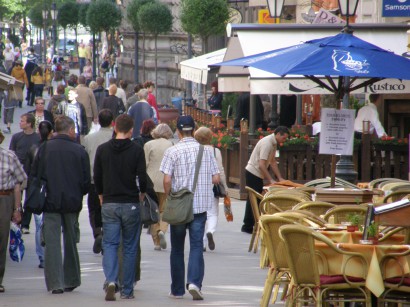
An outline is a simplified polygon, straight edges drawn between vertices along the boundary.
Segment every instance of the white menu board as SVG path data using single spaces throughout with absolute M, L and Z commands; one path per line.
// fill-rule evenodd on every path
M 323 108 L 321 112 L 321 128 L 319 148 L 319 154 L 349 155 L 353 155 L 354 128 L 355 110 L 347 109 L 340 110 L 328 108 Z

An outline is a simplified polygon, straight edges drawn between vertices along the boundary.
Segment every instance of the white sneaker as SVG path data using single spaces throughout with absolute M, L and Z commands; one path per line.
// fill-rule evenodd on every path
M 189 284 L 188 289 L 189 292 L 192 296 L 194 301 L 195 300 L 202 300 L 204 299 L 202 294 L 200 290 L 197 286 L 193 284 Z
M 162 249 L 166 249 L 167 248 L 167 244 L 164 232 L 163 231 L 159 231 L 158 234 L 158 236 L 160 240 L 160 246 Z
M 169 294 L 169 298 L 176 299 L 183 299 L 183 295 L 175 295 L 170 292 Z
M 106 294 L 105 299 L 107 301 L 115 301 L 116 299 L 115 294 L 116 286 L 114 282 L 110 282 L 105 290 Z

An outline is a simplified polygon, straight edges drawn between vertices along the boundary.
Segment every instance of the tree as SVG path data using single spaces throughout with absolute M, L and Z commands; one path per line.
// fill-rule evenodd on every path
M 139 37 L 140 27 L 138 19 L 138 13 L 140 8 L 144 5 L 148 3 L 152 2 L 152 0 L 132 0 L 127 7 L 127 18 L 134 30 L 135 34 L 135 62 L 134 79 L 135 83 L 138 83 L 138 77 L 139 61 L 138 62 L 139 55 L 138 57 Z M 143 63 L 145 64 L 145 53 L 143 55 Z M 145 77 L 145 65 L 144 65 L 143 64 L 144 70 L 144 79 Z M 143 45 L 145 48 L 145 40 L 143 40 Z
M 165 4 L 157 2 L 154 2 L 143 5 L 140 9 L 138 13 L 138 19 L 140 27 L 144 32 L 152 34 L 154 36 L 155 46 L 155 84 L 158 85 L 157 80 L 157 38 L 159 34 L 164 33 L 171 31 L 173 18 L 169 7 Z
M 91 3 L 87 11 L 87 23 L 92 33 L 97 33 L 102 31 L 106 32 L 107 38 L 109 33 L 120 26 L 122 17 L 121 12 L 117 5 L 113 2 L 109 0 L 98 0 Z M 110 49 L 112 49 L 112 41 L 113 35 L 111 35 L 110 45 Z
M 78 7 L 78 21 L 82 26 L 86 28 L 88 27 L 87 18 L 87 12 L 90 5 L 89 3 L 81 3 Z
M 79 13 L 78 4 L 77 4 L 73 2 L 66 2 L 59 8 L 58 13 L 58 21 L 59 25 L 61 25 L 64 30 L 64 56 L 66 53 L 66 32 L 67 26 L 75 31 L 76 40 L 77 38 L 77 29 L 79 21 Z
M 226 23 L 229 18 L 229 12 L 228 5 L 226 0 L 182 0 L 181 6 L 181 22 L 183 30 L 190 34 L 199 36 L 202 40 L 204 53 L 208 52 L 208 45 L 207 41 L 210 35 L 224 34 Z

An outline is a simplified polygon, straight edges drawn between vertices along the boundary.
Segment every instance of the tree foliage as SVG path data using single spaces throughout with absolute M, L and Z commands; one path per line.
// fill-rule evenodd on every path
M 87 11 L 87 24 L 90 28 L 93 33 L 97 33 L 101 31 L 104 31 L 108 33 L 111 29 L 115 29 L 119 27 L 121 22 L 121 18 L 122 18 L 120 9 L 118 8 L 116 4 L 109 0 L 98 0 L 91 3 Z
M 79 15 L 78 4 L 77 4 L 73 2 L 67 2 L 62 5 L 61 6 L 58 11 L 58 23 L 65 29 L 68 27 L 74 29 L 76 28 L 79 22 Z
M 77 3 L 78 17 L 78 22 L 86 28 L 88 27 L 87 14 L 90 4 L 88 3 L 81 3 L 79 6 Z
M 37 27 L 41 28 L 43 25 L 43 21 L 42 14 L 43 4 L 41 3 L 37 3 L 31 8 L 28 14 L 28 18 L 29 17 L 32 24 L 36 27 Z
M 127 18 L 130 23 L 132 26 L 135 32 L 139 32 L 140 28 L 138 20 L 138 12 L 142 6 L 148 3 L 151 3 L 157 0 L 133 0 L 128 4 L 127 9 Z
M 226 0 L 182 0 L 181 15 L 181 22 L 183 30 L 193 35 L 198 35 L 202 40 L 206 40 L 211 35 L 224 34 L 226 23 L 229 18 L 229 12 L 228 5 Z
M 157 2 L 154 2 L 143 5 L 139 10 L 138 13 L 138 19 L 139 25 L 142 31 L 153 34 L 155 37 L 159 34 L 164 33 L 171 31 L 172 27 L 172 21 L 173 19 L 172 14 L 168 6 L 165 4 Z

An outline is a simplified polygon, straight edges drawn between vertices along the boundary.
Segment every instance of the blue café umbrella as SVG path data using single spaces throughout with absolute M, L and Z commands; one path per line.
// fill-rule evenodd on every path
M 386 78 L 410 79 L 410 60 L 362 40 L 349 33 L 341 33 L 333 36 L 307 41 L 301 44 L 270 51 L 237 59 L 216 64 L 212 66 L 240 66 L 257 68 L 280 76 L 293 75 L 303 75 L 340 97 L 347 91 L 352 91 Z M 347 89 L 343 83 L 343 77 L 352 77 Z M 357 78 L 365 78 L 362 83 L 353 85 Z M 326 77 L 328 84 L 324 83 L 319 77 Z M 338 85 L 334 83 L 333 77 L 338 77 Z

